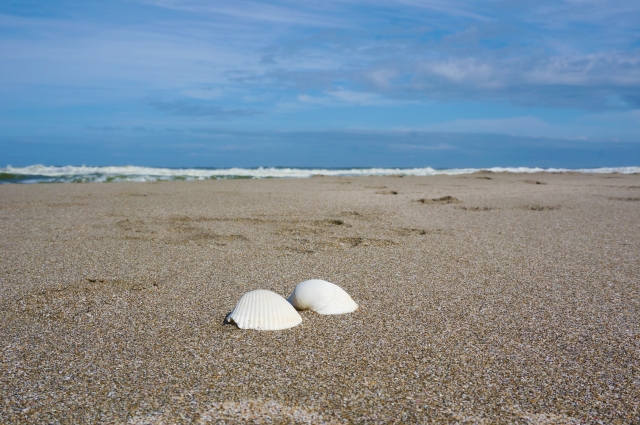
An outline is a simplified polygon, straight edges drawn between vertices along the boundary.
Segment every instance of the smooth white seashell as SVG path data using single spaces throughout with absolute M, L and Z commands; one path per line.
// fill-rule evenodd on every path
M 298 312 L 293 308 L 291 304 L 281 296 L 273 292 L 266 290 L 255 290 L 244 294 L 232 312 L 228 314 L 225 321 L 235 323 L 240 329 L 273 330 L 280 330 L 294 327 L 301 323 L 302 319 Z
M 344 290 L 335 284 L 323 280 L 313 279 L 299 283 L 287 300 L 298 310 L 311 310 L 323 315 L 341 314 L 353 312 L 359 307 Z

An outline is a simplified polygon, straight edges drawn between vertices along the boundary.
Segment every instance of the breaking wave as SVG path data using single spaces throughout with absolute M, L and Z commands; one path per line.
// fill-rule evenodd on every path
M 449 175 L 469 174 L 482 171 L 517 173 L 538 173 L 542 172 L 555 173 L 582 173 L 605 174 L 613 173 L 628 174 L 640 174 L 640 167 L 612 167 L 573 169 L 557 168 L 507 167 L 477 168 L 459 168 L 437 169 L 430 167 L 416 168 L 305 168 L 271 167 L 245 168 L 162 168 L 131 166 L 104 166 L 100 167 L 84 166 L 56 166 L 34 165 L 23 167 L 14 167 L 10 166 L 0 167 L 0 183 L 91 182 L 138 182 L 184 180 L 284 178 L 306 178 L 320 175 L 327 176 L 388 176 L 393 175 L 416 176 Z

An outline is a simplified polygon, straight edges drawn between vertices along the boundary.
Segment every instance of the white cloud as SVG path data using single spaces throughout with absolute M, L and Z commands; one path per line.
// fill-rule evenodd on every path
M 164 8 L 203 14 L 221 15 L 238 19 L 279 24 L 288 24 L 315 27 L 337 27 L 346 25 L 344 20 L 334 16 L 324 16 L 325 19 L 318 19 L 318 13 L 304 11 L 304 3 L 281 6 L 254 1 L 238 0 L 227 2 L 188 0 L 145 0 L 145 3 Z
M 317 96 L 302 94 L 297 95 L 297 101 L 308 104 L 334 107 L 341 106 L 368 106 L 395 105 L 415 103 L 414 101 L 408 100 L 394 100 L 386 98 L 376 93 L 352 91 L 340 88 L 339 89 L 325 92 L 321 95 Z
M 352 91 L 343 89 L 339 89 L 334 91 L 328 92 L 328 95 L 341 101 L 347 103 L 351 104 L 364 105 L 369 105 L 378 104 L 384 100 L 379 95 L 371 93 L 359 92 Z
M 188 89 L 181 92 L 184 96 L 196 99 L 208 100 L 220 98 L 223 94 L 223 90 L 219 89 Z

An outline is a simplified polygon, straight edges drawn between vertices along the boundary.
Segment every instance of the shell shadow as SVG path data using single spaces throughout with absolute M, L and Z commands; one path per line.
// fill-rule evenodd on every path
M 230 311 L 224 318 L 222 321 L 222 326 L 233 326 L 237 327 L 237 325 L 231 320 L 230 320 L 229 316 L 231 313 Z

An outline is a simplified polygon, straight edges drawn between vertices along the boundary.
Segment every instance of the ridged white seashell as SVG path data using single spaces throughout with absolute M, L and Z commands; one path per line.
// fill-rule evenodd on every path
M 344 290 L 335 284 L 323 280 L 313 279 L 299 283 L 287 300 L 298 310 L 311 310 L 323 315 L 341 314 L 353 312 L 359 307 Z
M 240 329 L 273 330 L 278 330 L 290 328 L 296 326 L 301 323 L 302 319 L 296 310 L 281 296 L 273 292 L 266 290 L 255 290 L 244 294 L 232 312 L 226 317 L 225 321 L 235 323 Z

